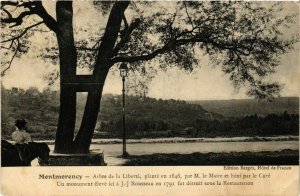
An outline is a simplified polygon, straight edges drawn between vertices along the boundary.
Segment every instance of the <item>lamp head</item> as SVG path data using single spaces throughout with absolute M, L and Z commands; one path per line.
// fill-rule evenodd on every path
M 120 72 L 120 76 L 123 77 L 127 77 L 128 73 L 128 68 L 126 64 L 127 63 L 121 63 L 120 68 L 119 66 Z

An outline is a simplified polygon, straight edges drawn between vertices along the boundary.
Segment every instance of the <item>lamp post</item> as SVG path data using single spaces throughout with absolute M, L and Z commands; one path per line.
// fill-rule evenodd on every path
M 119 68 L 120 70 L 120 75 L 122 78 L 122 88 L 123 104 L 123 113 L 122 130 L 123 146 L 123 157 L 129 156 L 128 155 L 128 153 L 126 151 L 126 132 L 125 115 L 125 77 L 127 77 L 128 73 L 128 68 L 126 64 L 124 63 L 122 63 Z

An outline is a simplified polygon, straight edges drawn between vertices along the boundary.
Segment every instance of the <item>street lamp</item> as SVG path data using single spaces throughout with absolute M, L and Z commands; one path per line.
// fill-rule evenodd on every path
M 120 75 L 122 78 L 122 88 L 123 104 L 123 119 L 122 130 L 123 146 L 123 157 L 129 156 L 128 155 L 128 153 L 126 151 L 126 134 L 125 117 L 125 77 L 127 77 L 128 73 L 128 68 L 126 64 L 124 63 L 122 63 L 119 68 L 120 70 Z

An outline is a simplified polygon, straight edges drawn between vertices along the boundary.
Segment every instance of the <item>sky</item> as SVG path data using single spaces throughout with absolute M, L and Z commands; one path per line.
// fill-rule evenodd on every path
M 226 75 L 217 67 L 213 69 L 211 63 L 205 56 L 200 63 L 200 68 L 195 69 L 192 73 L 187 73 L 176 68 L 170 69 L 167 72 L 159 71 L 154 79 L 148 84 L 149 90 L 147 96 L 156 98 L 169 99 L 194 100 L 230 99 L 235 99 L 248 98 L 245 92 L 248 90 L 244 87 L 241 87 L 239 91 L 236 91 Z M 58 68 L 58 67 L 39 59 L 32 57 L 34 56 L 29 54 L 21 59 L 16 59 L 4 77 L 1 78 L 3 84 L 6 88 L 17 87 L 27 89 L 32 86 L 38 87 L 38 89 L 42 91 L 47 86 L 47 82 L 44 78 L 50 72 Z M 271 80 L 276 81 L 283 85 L 281 96 L 299 96 L 300 92 L 300 87 L 299 48 L 299 44 L 295 46 L 296 50 L 282 56 L 280 64 L 277 68 L 277 72 L 270 77 Z M 119 74 L 112 74 L 110 73 L 106 81 L 104 89 L 104 93 L 121 94 L 121 79 Z M 86 14 L 84 9 L 81 5 L 81 9 L 74 9 L 74 13 L 76 13 L 76 17 L 84 16 Z M 54 15 L 53 2 L 46 5 L 46 7 L 50 14 Z M 89 12 L 91 14 L 97 15 L 97 11 L 86 5 Z M 299 31 L 299 20 L 291 31 Z M 47 43 L 38 37 L 37 39 L 41 45 L 42 45 Z M 297 8 L 288 7 L 294 12 L 298 10 Z M 88 22 L 84 19 L 79 21 L 83 24 Z M 94 17 L 95 23 L 97 23 L 96 17 Z M 57 85 L 52 88 L 58 88 Z M 74 24 L 78 25 L 82 24 Z

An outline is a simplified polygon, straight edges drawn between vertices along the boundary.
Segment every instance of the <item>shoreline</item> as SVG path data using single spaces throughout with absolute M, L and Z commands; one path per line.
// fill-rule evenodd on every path
M 145 143 L 196 143 L 200 142 L 207 143 L 228 142 L 259 142 L 280 141 L 299 141 L 299 136 L 287 135 L 289 136 L 268 136 L 264 137 L 260 136 L 252 137 L 226 137 L 204 138 L 186 138 L 182 137 L 164 138 L 152 138 L 132 139 L 128 139 L 127 138 L 126 143 L 130 144 Z M 122 139 L 119 139 L 113 138 L 111 139 L 94 139 L 92 140 L 92 144 L 122 144 Z M 55 140 L 35 140 L 38 142 L 44 142 L 50 145 L 54 145 Z

